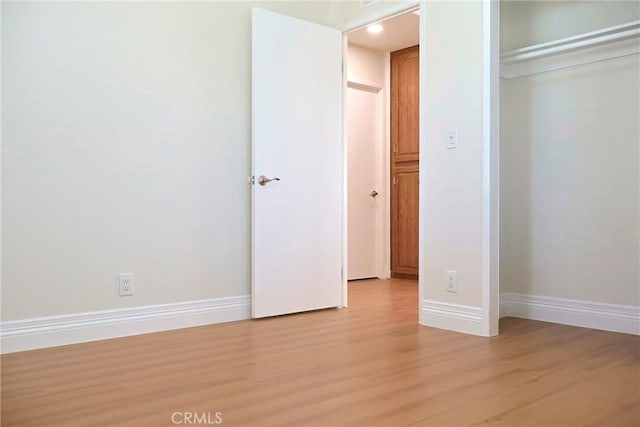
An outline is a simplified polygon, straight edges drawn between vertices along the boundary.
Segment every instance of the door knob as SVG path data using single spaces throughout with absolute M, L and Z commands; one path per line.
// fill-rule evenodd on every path
M 266 176 L 262 175 L 258 178 L 258 183 L 262 186 L 264 186 L 270 182 L 273 181 L 278 181 L 281 179 L 277 177 L 271 178 L 267 178 Z
M 377 191 L 373 190 L 370 194 L 370 196 L 375 198 L 379 193 Z

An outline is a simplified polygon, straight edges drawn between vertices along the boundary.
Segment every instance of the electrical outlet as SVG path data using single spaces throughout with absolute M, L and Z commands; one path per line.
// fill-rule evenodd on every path
M 446 271 L 446 279 L 447 277 L 446 286 L 446 291 L 455 293 L 458 292 L 458 275 L 457 271 L 449 270 L 450 271 Z
M 134 294 L 134 277 L 133 273 L 120 273 L 119 276 L 119 296 L 130 296 Z

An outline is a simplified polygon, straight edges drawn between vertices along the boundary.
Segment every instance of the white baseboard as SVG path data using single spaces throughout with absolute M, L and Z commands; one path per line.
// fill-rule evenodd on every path
M 482 309 L 478 307 L 467 306 L 447 303 L 431 300 L 423 300 L 421 310 L 422 325 L 464 333 L 476 335 L 483 335 L 482 324 Z
M 640 335 L 640 307 L 547 297 L 513 293 L 502 293 L 500 297 L 500 317 L 517 317 L 596 329 Z
M 2 322 L 0 324 L 0 353 L 6 353 L 78 343 L 190 327 L 241 320 L 250 318 L 250 296 L 242 296 L 120 309 Z

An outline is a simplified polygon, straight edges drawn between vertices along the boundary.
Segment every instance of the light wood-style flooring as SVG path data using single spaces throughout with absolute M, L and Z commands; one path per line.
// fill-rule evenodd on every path
M 253 321 L 243 321 L 4 355 L 2 359 L 2 426 L 160 426 L 185 421 L 184 413 L 193 412 L 214 423 L 221 419 L 223 426 L 455 426 L 478 425 L 524 426 L 640 426 L 640 337 L 512 318 L 501 320 L 501 335 L 488 339 L 417 326 L 417 283 L 399 280 L 385 281 L 373 280 L 350 283 L 350 307 Z

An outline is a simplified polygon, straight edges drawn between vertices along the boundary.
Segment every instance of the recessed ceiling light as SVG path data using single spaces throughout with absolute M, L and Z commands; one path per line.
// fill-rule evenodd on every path
M 367 27 L 367 31 L 374 34 L 379 33 L 383 31 L 383 26 L 379 24 L 372 24 Z

